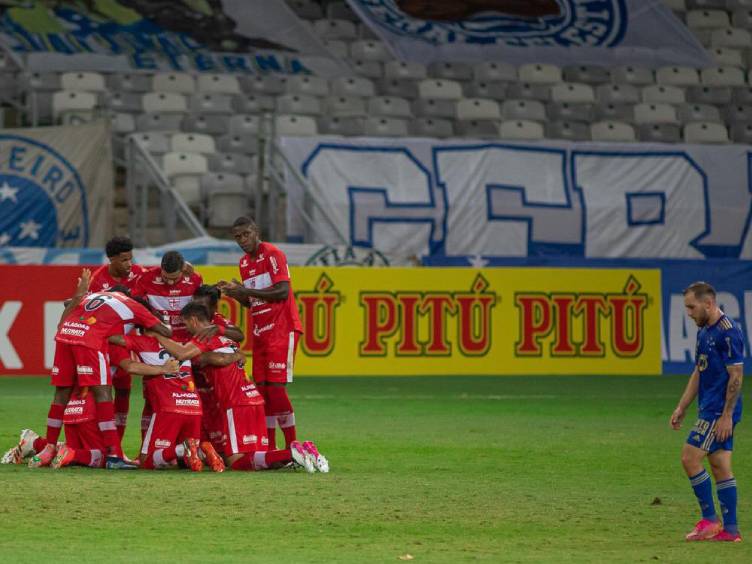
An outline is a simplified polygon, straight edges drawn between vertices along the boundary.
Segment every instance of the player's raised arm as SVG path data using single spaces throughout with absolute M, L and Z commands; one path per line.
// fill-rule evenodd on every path
M 699 386 L 699 371 L 697 367 L 695 367 L 675 410 L 672 414 L 670 420 L 670 426 L 675 430 L 679 430 L 686 413 L 686 409 L 691 405 L 697 395 Z
M 207 365 L 219 367 L 224 367 L 234 363 L 242 363 L 241 366 L 245 364 L 245 354 L 238 352 L 232 353 L 228 353 L 208 351 L 201 354 L 199 358 L 199 364 L 203 366 Z
M 91 269 L 83 269 L 81 275 L 77 281 L 77 286 L 74 294 L 70 300 L 66 301 L 64 310 L 60 318 L 59 324 L 61 324 L 66 317 L 78 306 L 86 295 L 91 281 Z
M 171 358 L 161 365 L 151 365 L 129 359 L 123 359 L 120 363 L 120 368 L 131 374 L 143 376 L 158 376 L 164 374 L 174 374 L 178 372 L 180 367 L 180 362 Z

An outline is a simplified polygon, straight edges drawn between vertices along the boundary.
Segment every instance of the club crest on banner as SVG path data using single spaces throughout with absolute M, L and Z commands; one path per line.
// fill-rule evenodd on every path
M 369 14 L 374 23 L 399 36 L 407 36 L 433 45 L 446 44 L 529 46 L 589 47 L 618 45 L 623 37 L 628 19 L 625 0 L 478 0 L 471 2 L 457 2 L 453 0 L 437 0 L 429 2 L 418 0 L 354 0 L 353 4 Z
M 48 247 L 59 246 L 87 246 L 89 237 L 87 205 L 84 187 L 76 169 L 55 150 L 40 141 L 16 135 L 0 135 L 0 246 Z

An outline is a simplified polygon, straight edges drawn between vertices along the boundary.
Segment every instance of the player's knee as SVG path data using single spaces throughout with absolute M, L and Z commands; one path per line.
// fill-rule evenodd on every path
M 72 391 L 72 387 L 56 387 L 54 397 L 54 403 L 60 405 L 66 405 L 68 402 Z
M 684 449 L 681 454 L 681 463 L 684 468 L 687 472 L 693 472 L 698 469 L 699 466 L 702 466 L 702 458 L 696 453 L 687 449 Z
M 96 402 L 103 402 L 112 401 L 112 390 L 110 386 L 93 386 L 92 388 Z

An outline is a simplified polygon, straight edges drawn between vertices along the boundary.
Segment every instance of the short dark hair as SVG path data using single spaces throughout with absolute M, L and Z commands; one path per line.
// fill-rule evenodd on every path
M 130 252 L 133 250 L 134 246 L 130 238 L 122 236 L 115 236 L 106 243 L 105 250 L 106 256 L 109 258 L 113 257 L 125 252 Z
M 127 286 L 120 284 L 118 284 L 109 289 L 109 292 L 117 292 L 122 293 L 130 297 L 131 295 L 131 290 Z
M 201 321 L 209 321 L 210 318 L 209 311 L 204 305 L 196 302 L 190 302 L 181 309 L 181 317 L 185 318 L 188 317 L 194 317 Z
M 201 284 L 196 290 L 193 297 L 196 298 L 201 298 L 205 297 L 209 299 L 209 303 L 213 306 L 216 306 L 220 298 L 221 293 L 220 292 L 216 285 Z
M 713 286 L 706 282 L 702 281 L 697 281 L 689 285 L 683 292 L 684 296 L 690 292 L 692 292 L 697 299 L 702 299 L 708 296 L 712 297 L 714 301 L 716 297 L 716 292 Z
M 252 228 L 257 228 L 257 225 L 254 220 L 246 216 L 239 216 L 233 223 L 232 228 L 242 227 L 249 226 Z
M 165 272 L 171 274 L 182 270 L 184 266 L 185 261 L 181 253 L 173 250 L 165 253 L 161 261 L 161 269 Z

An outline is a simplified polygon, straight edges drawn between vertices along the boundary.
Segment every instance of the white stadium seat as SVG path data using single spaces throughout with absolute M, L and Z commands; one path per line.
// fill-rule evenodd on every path
M 368 102 L 368 114 L 375 116 L 402 118 L 412 118 L 412 113 L 409 102 L 405 99 L 395 97 L 382 96 L 371 98 Z
M 684 88 L 668 85 L 650 85 L 642 88 L 642 101 L 648 103 L 657 103 L 680 104 L 686 102 L 686 96 Z
M 592 141 L 628 142 L 636 141 L 636 136 L 634 128 L 629 124 L 616 121 L 600 121 L 592 124 L 590 129 Z
M 202 154 L 178 152 L 169 152 L 163 156 L 163 170 L 177 192 L 189 206 L 198 206 L 201 202 L 200 180 L 202 175 L 208 171 L 208 165 L 206 157 Z
M 729 142 L 728 131 L 724 125 L 719 123 L 703 122 L 688 123 L 684 128 L 684 140 L 688 143 L 716 143 L 721 144 Z
M 544 130 L 542 124 L 534 121 L 526 120 L 508 120 L 501 123 L 499 130 L 499 135 L 501 139 L 520 140 L 538 140 L 544 138 Z
M 103 74 L 92 72 L 66 72 L 61 75 L 61 85 L 63 90 L 71 90 L 91 92 L 106 92 L 107 88 Z
M 561 83 L 553 86 L 551 90 L 551 100 L 557 102 L 582 103 L 591 103 L 595 101 L 595 96 L 593 88 L 589 84 L 573 83 Z
M 143 111 L 149 113 L 181 113 L 187 111 L 188 105 L 185 97 L 181 94 L 168 92 L 150 92 L 142 95 L 142 103 Z
M 659 103 L 641 103 L 634 106 L 634 117 L 635 123 L 640 124 L 667 123 L 676 123 L 678 120 L 676 110 L 672 105 Z
M 240 84 L 236 76 L 228 74 L 202 74 L 198 76 L 196 85 L 199 92 L 223 94 L 240 94 L 241 91 Z
M 521 65 L 518 69 L 518 76 L 520 81 L 534 83 L 552 84 L 562 82 L 562 74 L 560 68 L 551 64 L 531 63 Z
M 399 118 L 379 117 L 370 117 L 365 120 L 365 135 L 375 137 L 403 137 L 409 134 L 407 121 Z
M 517 80 L 517 70 L 512 64 L 496 61 L 486 61 L 488 62 L 477 63 L 473 68 L 475 80 L 493 82 L 497 81 L 502 82 L 509 82 Z
M 361 77 L 339 77 L 331 80 L 331 92 L 333 95 L 346 96 L 371 97 L 375 95 L 375 89 L 373 81 L 369 79 Z
M 170 137 L 170 151 L 173 152 L 211 154 L 216 151 L 215 141 L 213 137 L 205 134 L 185 133 L 176 133 Z
M 175 72 L 171 73 L 157 73 L 153 76 L 152 83 L 152 90 L 159 92 L 168 92 L 182 94 L 191 94 L 195 92 L 196 88 L 194 79 L 189 73 L 182 73 Z
M 677 66 L 667 66 L 657 69 L 656 74 L 656 80 L 658 84 L 681 86 L 687 86 L 699 84 L 700 80 L 697 70 L 691 67 Z
M 452 80 L 442 79 L 425 79 L 420 81 L 418 86 L 420 97 L 430 99 L 440 99 L 457 100 L 463 97 L 462 89 L 460 83 Z
M 329 85 L 326 79 L 317 76 L 303 75 L 292 76 L 287 79 L 285 89 L 288 94 L 300 94 L 312 96 L 325 97 L 329 95 Z
M 350 54 L 353 59 L 367 61 L 389 62 L 393 60 L 393 56 L 389 52 L 386 46 L 382 41 L 374 40 L 358 40 L 350 44 Z
M 427 77 L 427 67 L 419 63 L 392 60 L 384 64 L 384 74 L 386 78 L 399 79 L 404 79 L 421 80 Z
M 701 70 L 701 74 L 702 84 L 709 86 L 744 86 L 746 83 L 744 70 L 734 67 L 712 67 Z
M 499 105 L 496 101 L 488 99 L 472 98 L 460 100 L 457 104 L 456 113 L 458 120 L 500 120 L 501 114 Z
M 315 120 L 309 116 L 291 115 L 278 115 L 275 119 L 275 130 L 277 135 L 282 136 L 312 136 L 317 134 L 317 125 Z
M 313 96 L 298 94 L 287 94 L 277 98 L 276 105 L 277 111 L 282 114 L 296 114 L 318 116 L 322 114 L 322 107 L 320 99 Z
M 94 117 L 95 110 L 97 106 L 97 96 L 91 92 L 65 90 L 54 93 L 52 100 L 53 119 L 57 122 L 68 123 L 77 123 L 91 121 Z

